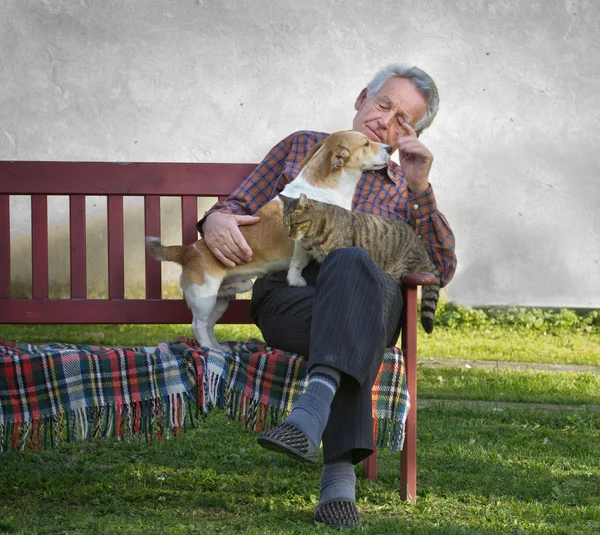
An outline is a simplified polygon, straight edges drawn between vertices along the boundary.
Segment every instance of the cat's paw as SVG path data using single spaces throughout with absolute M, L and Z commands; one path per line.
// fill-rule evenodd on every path
M 288 274 L 287 280 L 289 285 L 289 286 L 298 287 L 302 287 L 307 286 L 307 283 L 305 279 L 299 274 Z

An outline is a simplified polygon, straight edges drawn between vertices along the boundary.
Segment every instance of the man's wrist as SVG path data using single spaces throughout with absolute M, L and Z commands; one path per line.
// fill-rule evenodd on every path
M 204 233 L 203 228 L 202 228 L 208 217 L 214 213 L 218 212 L 220 210 L 208 210 L 204 215 L 202 219 L 197 222 L 196 226 L 197 230 L 201 236 L 203 239 L 204 237 Z
M 414 194 L 409 190 L 408 200 L 410 208 L 410 215 L 412 220 L 418 220 L 430 216 L 433 212 L 437 211 L 437 205 L 431 184 L 427 188 L 422 194 Z
M 425 194 L 430 187 L 430 184 L 427 182 L 423 184 L 418 184 L 408 185 L 408 189 L 411 194 L 415 196 L 419 196 Z

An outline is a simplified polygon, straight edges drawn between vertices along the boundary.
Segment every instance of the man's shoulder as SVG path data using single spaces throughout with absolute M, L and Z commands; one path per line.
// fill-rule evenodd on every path
M 328 133 L 306 130 L 301 130 L 294 132 L 284 139 L 291 140 L 303 143 L 308 143 L 313 144 L 323 140 L 329 135 Z

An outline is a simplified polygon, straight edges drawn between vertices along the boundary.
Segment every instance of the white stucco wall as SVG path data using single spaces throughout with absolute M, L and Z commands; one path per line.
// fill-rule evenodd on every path
M 441 93 L 441 110 L 432 128 L 421 137 L 436 157 L 431 178 L 440 206 L 455 230 L 460 267 L 448 290 L 450 298 L 462 304 L 505 304 L 600 307 L 600 190 L 596 184 L 600 170 L 600 3 L 592 1 L 527 1 L 515 0 L 467 1 L 421 0 L 271 1 L 211 0 L 0 0 L 0 159 L 155 161 L 258 161 L 280 138 L 297 129 L 331 131 L 350 128 L 357 94 L 379 68 L 394 61 L 415 63 L 436 78 Z M 22 198 L 14 201 L 16 220 L 26 217 Z

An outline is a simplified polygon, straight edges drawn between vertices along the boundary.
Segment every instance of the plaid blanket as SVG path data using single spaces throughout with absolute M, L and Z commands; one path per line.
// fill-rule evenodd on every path
M 306 362 L 299 356 L 268 347 L 262 341 L 226 342 L 232 353 L 199 347 L 194 339 L 180 339 L 154 347 L 113 348 L 83 345 L 59 344 L 32 345 L 12 343 L 0 340 L 0 451 L 41 448 L 61 442 L 106 436 L 150 441 L 180 435 L 188 425 L 193 427 L 215 406 L 225 408 L 230 417 L 257 431 L 272 426 L 283 420 L 306 385 Z M 405 380 L 402 355 L 396 347 L 385 352 L 384 360 L 373 389 L 374 430 L 379 445 L 389 445 L 394 450 L 402 447 L 405 420 L 410 406 Z

